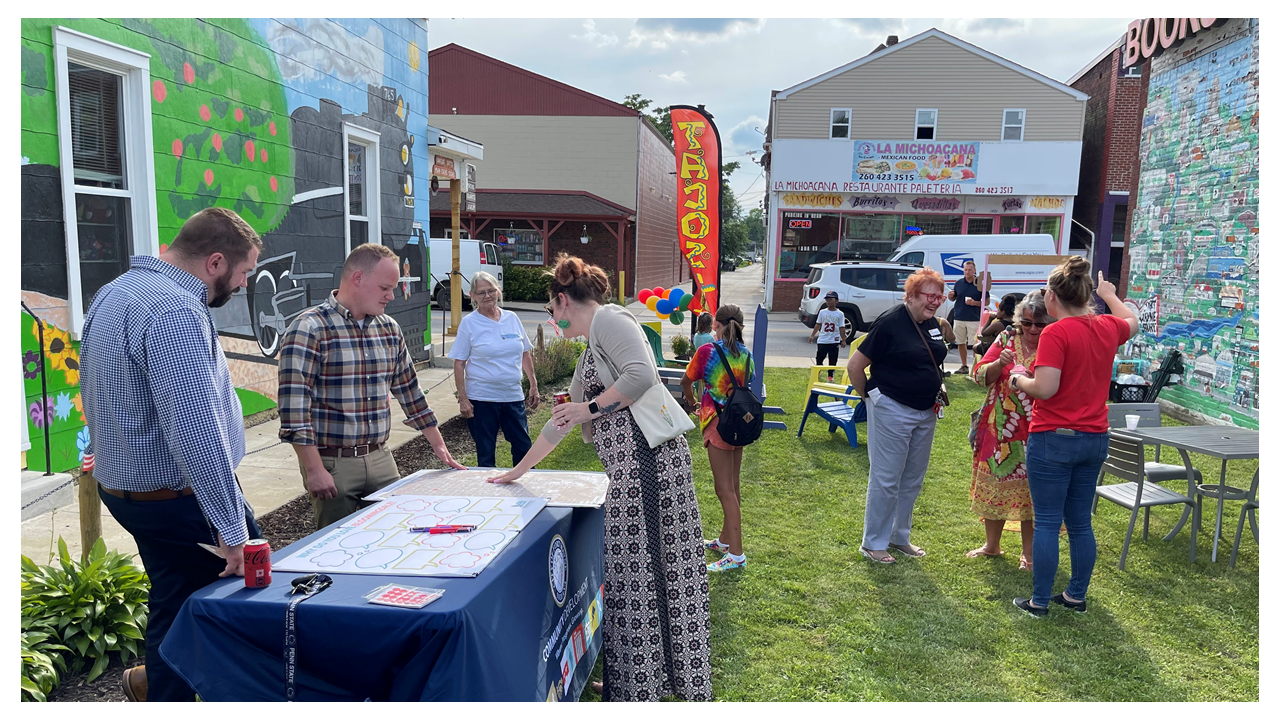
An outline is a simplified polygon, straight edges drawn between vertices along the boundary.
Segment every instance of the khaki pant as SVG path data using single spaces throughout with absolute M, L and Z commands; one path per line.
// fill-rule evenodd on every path
M 317 529 L 336 523 L 360 509 L 373 504 L 362 499 L 367 496 L 400 479 L 399 471 L 391 451 L 384 446 L 378 450 L 362 457 L 338 457 L 322 456 L 323 466 L 333 477 L 337 492 L 334 498 L 322 500 L 310 495 Z M 305 489 L 306 470 L 300 463 Z

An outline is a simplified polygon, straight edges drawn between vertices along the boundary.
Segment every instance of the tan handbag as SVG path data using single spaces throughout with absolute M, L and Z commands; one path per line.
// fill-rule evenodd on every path
M 647 356 L 653 370 L 656 382 L 628 407 L 652 450 L 660 445 L 695 428 L 688 415 L 663 384 L 651 357 Z M 590 337 L 588 343 L 597 362 L 597 369 L 606 388 L 612 386 L 619 374 L 608 359 L 595 345 Z M 628 313 L 629 317 L 639 325 L 634 316 Z

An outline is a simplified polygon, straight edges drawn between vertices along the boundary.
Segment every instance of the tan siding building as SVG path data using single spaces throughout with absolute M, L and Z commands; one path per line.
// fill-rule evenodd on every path
M 861 138 L 913 138 L 916 107 L 938 110 L 936 140 L 1001 141 L 1003 107 L 1026 109 L 1025 142 L 1079 141 L 1083 127 L 1085 102 L 1013 68 L 999 64 L 939 37 L 928 37 L 901 52 L 888 53 L 870 64 L 838 73 L 776 101 L 774 138 L 829 139 L 829 112 L 831 108 L 852 108 L 854 120 L 851 136 Z M 915 97 L 914 104 L 902 102 Z
M 772 94 L 765 160 L 769 183 L 766 303 L 774 310 L 797 310 L 813 264 L 846 260 L 882 260 L 891 257 L 902 243 L 918 235 L 1050 234 L 1061 252 L 1072 247 L 1071 212 L 1077 188 L 1086 94 L 933 28 L 898 44 L 896 36 L 861 59 Z

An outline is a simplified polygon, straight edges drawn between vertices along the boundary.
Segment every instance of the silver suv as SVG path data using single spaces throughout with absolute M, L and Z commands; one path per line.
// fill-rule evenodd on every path
M 881 261 L 860 261 L 855 260 L 812 264 L 803 290 L 798 316 L 807 327 L 813 327 L 818 312 L 824 305 L 826 292 L 835 291 L 838 295 L 838 308 L 843 311 L 852 330 L 865 332 L 882 313 L 901 303 L 907 278 L 921 267 L 920 265 Z M 944 307 L 938 313 L 945 313 Z

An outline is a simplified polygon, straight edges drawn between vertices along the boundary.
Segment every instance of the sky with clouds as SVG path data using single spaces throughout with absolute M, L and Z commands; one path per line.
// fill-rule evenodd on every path
M 1120 37 L 1132 18 L 1117 19 L 1033 19 L 1029 18 L 909 19 L 653 19 L 429 19 L 427 40 L 432 49 L 452 42 L 618 102 L 628 94 L 639 93 L 657 105 L 704 104 L 714 116 L 725 145 L 725 162 L 738 160 L 743 164 L 730 181 L 745 210 L 757 205 L 764 195 L 762 169 L 748 161 L 748 150 L 758 159 L 767 122 L 770 91 L 789 87 L 864 56 L 893 33 L 902 40 L 934 27 L 1056 80 L 1066 81 Z

